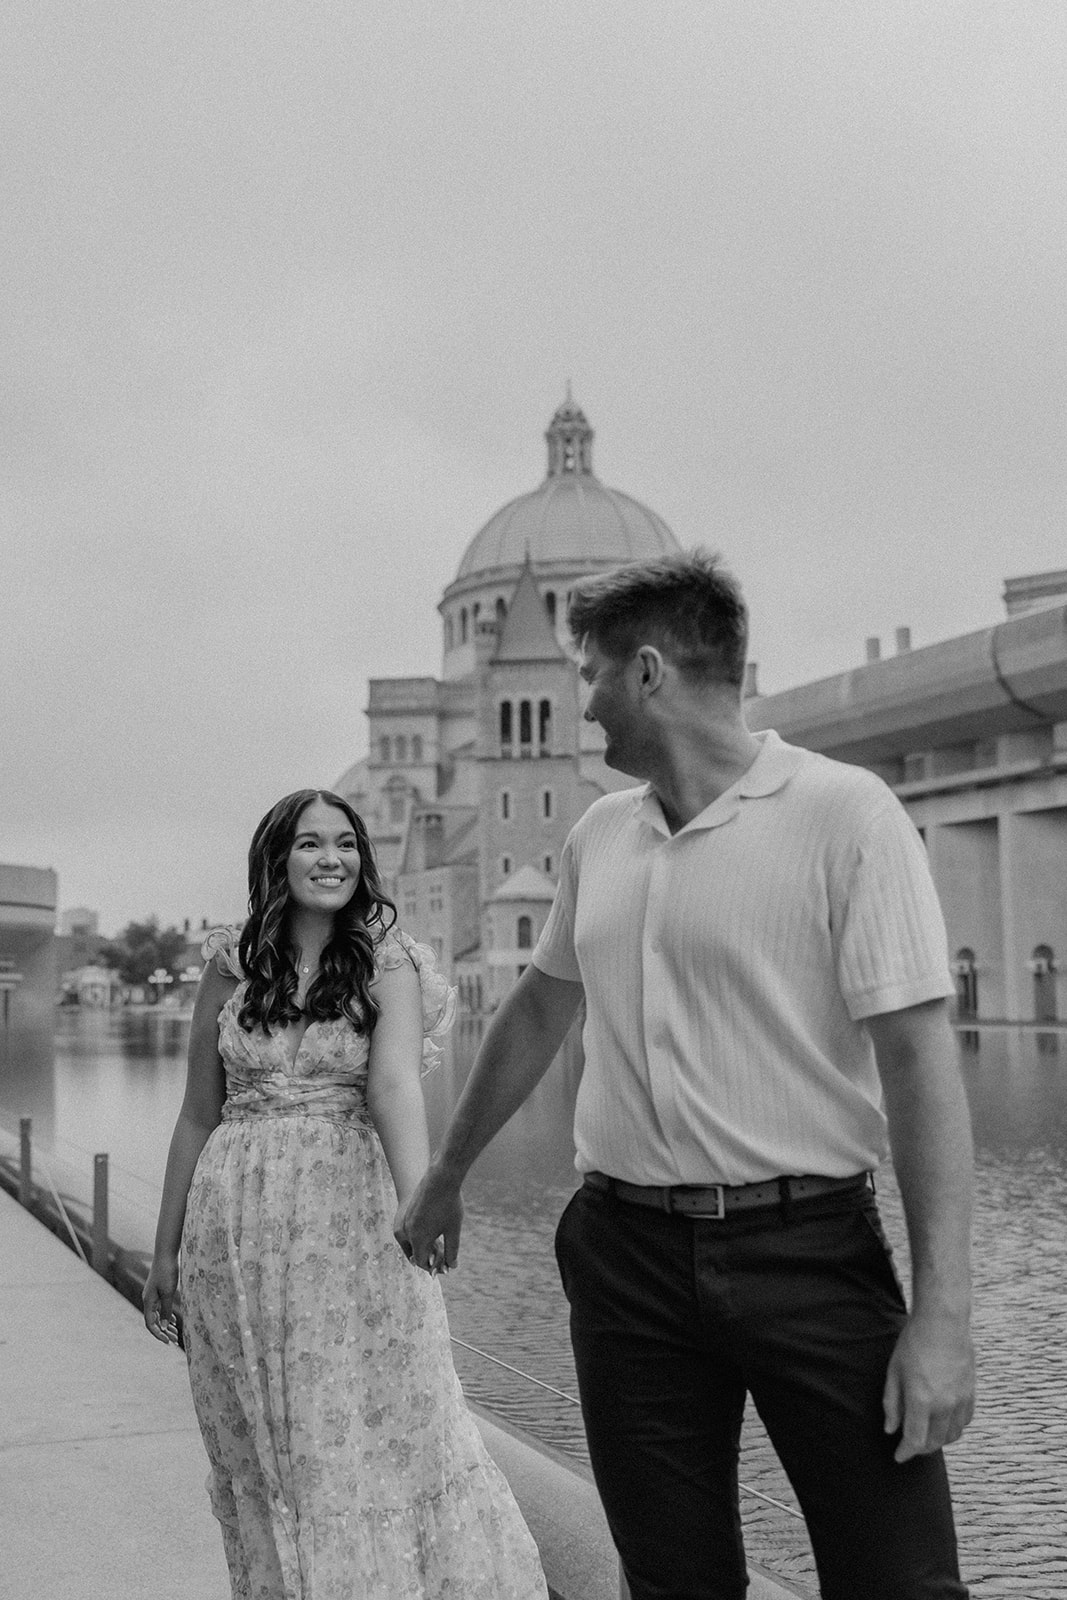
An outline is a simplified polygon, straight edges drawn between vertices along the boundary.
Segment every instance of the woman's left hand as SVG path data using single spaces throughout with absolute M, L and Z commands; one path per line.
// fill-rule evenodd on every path
M 177 1260 L 172 1258 L 161 1258 L 157 1253 L 152 1262 L 142 1295 L 144 1321 L 149 1332 L 160 1342 L 176 1345 L 180 1343 L 177 1322 L 174 1309 L 178 1285 L 179 1273 Z

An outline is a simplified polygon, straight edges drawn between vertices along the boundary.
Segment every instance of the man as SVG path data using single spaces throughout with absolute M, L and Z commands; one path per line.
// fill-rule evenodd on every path
M 736 1479 L 740 1420 L 749 1393 L 797 1492 L 811 1536 L 824 1600 L 961 1600 L 943 1445 L 959 1437 L 973 1410 L 973 1359 L 969 1334 L 970 1128 L 945 1001 L 951 993 L 944 928 L 920 842 L 898 801 L 877 777 L 748 730 L 741 701 L 748 617 L 737 585 L 714 558 L 698 551 L 619 569 L 578 586 L 568 613 L 589 695 L 584 715 L 604 729 L 608 764 L 645 782 L 641 788 L 601 797 L 572 830 L 562 857 L 558 893 L 530 966 L 493 1021 L 440 1149 L 406 1213 L 398 1236 L 419 1266 L 456 1262 L 465 1171 L 546 1071 L 584 995 L 586 1061 L 574 1118 L 581 1188 L 563 1214 L 556 1237 L 593 1469 L 634 1600 L 740 1600 L 747 1588 Z M 883 1238 L 869 1179 L 889 1144 L 903 1198 L 913 1265 L 909 1315 Z

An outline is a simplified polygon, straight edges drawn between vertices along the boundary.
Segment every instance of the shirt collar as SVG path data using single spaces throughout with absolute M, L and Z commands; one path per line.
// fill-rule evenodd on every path
M 763 798 L 778 792 L 789 780 L 803 759 L 804 751 L 784 742 L 774 730 L 763 730 L 753 734 L 761 746 L 754 761 L 738 780 L 686 824 L 675 837 L 687 832 L 719 826 L 736 815 L 743 799 Z M 634 816 L 650 825 L 658 832 L 670 836 L 658 797 L 649 783 L 635 791 Z

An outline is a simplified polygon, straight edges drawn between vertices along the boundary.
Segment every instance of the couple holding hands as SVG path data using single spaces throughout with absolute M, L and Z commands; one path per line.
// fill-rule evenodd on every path
M 796 1491 L 808 1525 L 824 1600 L 963 1600 L 942 1446 L 960 1436 L 974 1407 L 969 1308 L 970 1128 L 946 1006 L 951 992 L 944 928 L 920 842 L 898 801 L 877 777 L 748 730 L 741 705 L 748 618 L 739 588 L 717 559 L 700 551 L 627 566 L 577 585 L 568 611 L 590 718 L 604 729 L 606 762 L 641 784 L 595 801 L 568 837 L 552 909 L 528 968 L 493 1019 L 439 1149 L 431 1161 L 420 1079 L 452 1017 L 453 998 L 430 953 L 398 928 L 361 818 L 338 795 L 306 789 L 277 802 L 255 832 L 249 855 L 249 917 L 240 935 L 212 934 L 191 1028 L 187 1090 L 171 1144 L 144 1316 L 150 1333 L 173 1343 L 180 1259 L 183 1338 L 235 1600 L 542 1600 L 547 1592 L 534 1543 L 466 1408 L 453 1367 L 437 1271 L 456 1265 L 465 1172 L 545 1073 L 584 999 L 584 1066 L 574 1119 L 579 1187 L 559 1222 L 557 1245 L 593 1470 L 634 1600 L 742 1600 L 747 1584 L 738 1502 L 737 1455 L 744 1406 L 750 1394 Z M 891 1147 L 913 1255 L 908 1309 L 878 1219 L 871 1176 Z

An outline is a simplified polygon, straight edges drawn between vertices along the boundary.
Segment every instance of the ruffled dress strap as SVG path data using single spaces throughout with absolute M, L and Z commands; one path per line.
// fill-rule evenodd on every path
M 439 1066 L 443 1056 L 440 1042 L 449 1031 L 455 1020 L 457 1004 L 457 992 L 438 969 L 436 954 L 429 945 L 418 943 L 400 928 L 393 928 L 383 936 L 376 949 L 376 964 L 379 971 L 386 971 L 408 962 L 415 968 L 419 978 L 422 1007 L 423 1044 L 422 1069 L 424 1075 Z
M 201 946 L 201 956 L 205 966 L 214 958 L 220 973 L 225 976 L 235 978 L 240 982 L 245 976 L 240 964 L 238 951 L 240 930 L 233 926 L 220 926 L 211 930 Z

